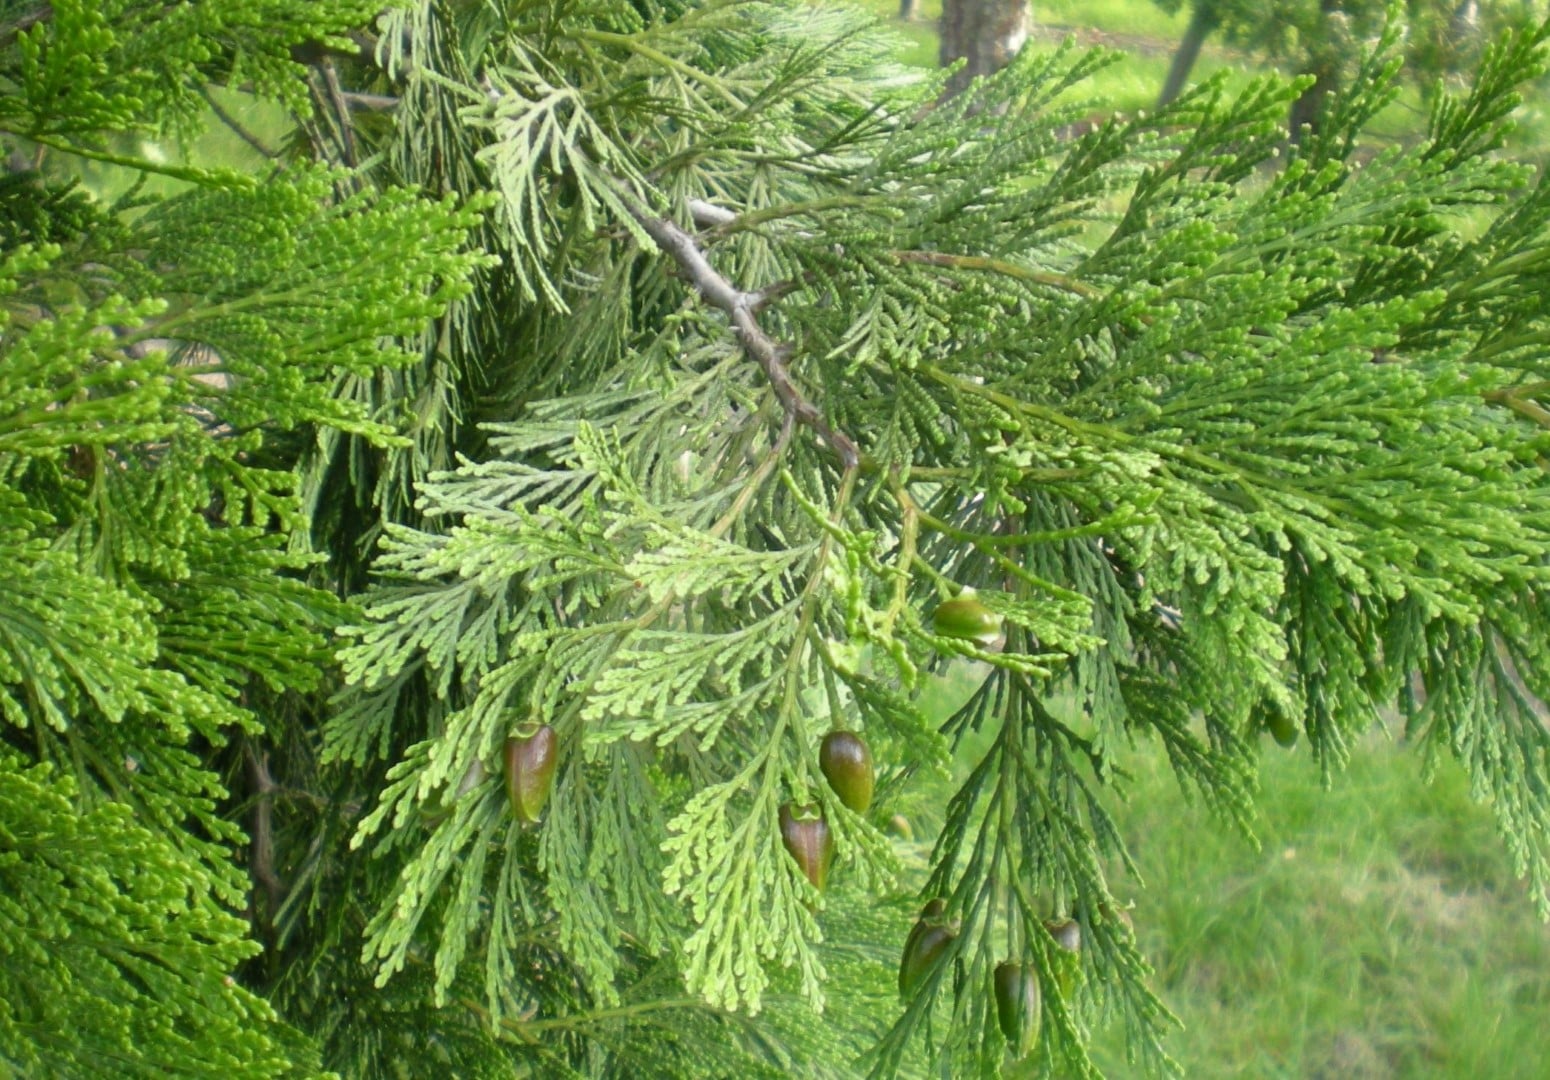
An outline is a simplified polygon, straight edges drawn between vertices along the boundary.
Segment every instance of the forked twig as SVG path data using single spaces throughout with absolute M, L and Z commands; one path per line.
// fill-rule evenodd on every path
M 727 314 L 745 352 L 759 364 L 787 415 L 819 435 L 848 471 L 856 468 L 862 459 L 854 441 L 830 425 L 819 409 L 805 398 L 791 376 L 786 360 L 789 349 L 772 339 L 759 324 L 757 314 L 783 290 L 742 291 L 715 270 L 692 236 L 672 221 L 653 214 L 637 197 L 621 185 L 618 190 L 627 208 L 644 230 L 675 262 L 708 303 Z

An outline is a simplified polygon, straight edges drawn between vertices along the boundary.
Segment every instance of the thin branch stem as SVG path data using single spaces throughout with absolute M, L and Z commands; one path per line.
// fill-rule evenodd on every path
M 765 333 L 758 321 L 757 312 L 769 302 L 763 291 L 747 292 L 738 289 L 712 266 L 691 235 L 671 221 L 651 213 L 634 193 L 621 185 L 617 189 L 627 209 L 646 232 L 675 262 L 707 301 L 728 315 L 744 351 L 759 364 L 786 413 L 818 434 L 839 459 L 846 472 L 856 470 L 862 457 L 855 443 L 847 435 L 831 427 L 818 409 L 802 395 L 792 378 L 784 357 L 788 350 Z
M 204 185 L 218 184 L 225 187 L 247 188 L 253 185 L 251 178 L 231 170 L 213 170 L 194 166 L 155 162 L 146 158 L 83 146 L 60 137 L 44 133 L 11 132 L 0 128 L 0 132 L 17 134 L 39 145 L 62 153 L 156 175 L 161 175 L 193 184 Z
M 784 455 L 794 429 L 794 416 L 786 412 L 778 438 L 742 487 L 734 502 L 709 531 L 712 536 L 721 537 L 737 521 L 753 496 L 758 491 Z
M 1098 298 L 1104 295 L 1103 290 L 1067 275 L 1030 269 L 1008 261 L 989 257 L 953 254 L 945 252 L 899 250 L 891 253 L 901 262 L 996 273 L 1030 283 L 1056 288 L 1087 298 Z
M 719 236 L 754 228 L 764 223 L 791 217 L 838 209 L 862 209 L 889 205 L 887 201 L 877 196 L 835 196 L 802 202 L 786 203 L 731 216 L 728 220 L 717 223 L 713 230 Z
M 256 794 L 251 855 L 251 865 L 254 878 L 263 888 L 268 900 L 266 919 L 271 920 L 278 908 L 285 889 L 274 867 L 273 827 L 272 823 L 273 797 L 277 787 L 270 772 L 267 752 L 260 754 L 249 741 L 244 743 L 244 750 Z
M 373 94 L 355 91 L 344 91 L 341 95 L 342 100 L 353 109 L 372 111 L 389 111 L 397 108 L 400 103 L 400 97 L 389 95 Z
M 325 57 L 319 65 L 323 75 L 328 94 L 339 124 L 345 161 L 349 167 L 354 168 L 358 166 L 358 155 L 350 107 L 346 102 L 338 77 L 336 67 L 332 59 Z
M 740 110 L 747 107 L 747 103 L 735 95 L 719 77 L 667 54 L 645 43 L 638 36 L 599 30 L 579 30 L 574 33 L 579 39 L 623 48 L 715 93 L 735 108 Z
M 1535 387 L 1543 384 L 1531 384 L 1526 387 L 1517 387 L 1488 391 L 1483 396 L 1487 402 L 1504 405 L 1515 413 L 1533 421 L 1541 427 L 1550 428 L 1550 411 L 1528 396 L 1536 393 Z
M 208 86 L 200 86 L 199 91 L 217 118 L 228 128 L 259 154 L 267 159 L 276 160 L 280 157 L 279 152 L 272 150 L 265 145 L 220 104 Z
M 20 34 L 40 23 L 52 21 L 54 13 L 51 3 L 43 3 L 36 9 L 26 13 L 9 23 L 0 26 L 0 48 L 9 47 Z

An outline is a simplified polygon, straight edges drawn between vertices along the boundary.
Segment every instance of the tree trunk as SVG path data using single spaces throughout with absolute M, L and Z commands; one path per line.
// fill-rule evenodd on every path
M 1316 70 L 1302 72 L 1315 75 L 1315 82 L 1296 99 L 1291 106 L 1288 124 L 1290 143 L 1295 146 L 1316 135 L 1320 127 L 1321 115 L 1326 98 L 1338 88 L 1338 75 L 1332 66 L 1321 66 Z
M 1301 74 L 1313 74 L 1315 82 L 1292 103 L 1288 123 L 1289 144 L 1296 146 L 1317 135 L 1326 98 L 1339 89 L 1341 60 L 1337 34 L 1327 32 L 1331 29 L 1329 15 L 1340 10 L 1341 0 L 1320 0 L 1321 21 L 1327 31 L 1322 37 L 1315 38 Z
M 900 0 L 899 17 L 901 20 L 910 21 L 916 19 L 919 13 L 919 0 Z
M 1196 0 L 1192 10 L 1192 16 L 1182 40 L 1176 50 L 1164 85 L 1157 101 L 1157 108 L 1165 106 L 1177 98 L 1185 86 L 1206 37 L 1217 27 L 1219 21 L 1214 0 Z
M 944 67 L 962 58 L 967 62 L 949 83 L 948 93 L 958 93 L 976 77 L 993 73 L 1012 61 L 1028 37 L 1031 16 L 1029 0 L 944 0 L 940 26 L 941 34 L 940 61 Z

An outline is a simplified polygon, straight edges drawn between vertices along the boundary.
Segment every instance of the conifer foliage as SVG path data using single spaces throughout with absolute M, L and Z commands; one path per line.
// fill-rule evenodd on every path
M 0 609 L 0 1064 L 40 1075 L 628 1076 L 997 1074 L 1016 1052 L 1035 1071 L 1095 1077 L 1085 1048 L 1098 1024 L 1120 1021 L 1140 1068 L 1167 1074 L 1167 1009 L 1151 992 L 1131 924 L 1146 908 L 1112 813 L 1136 749 L 1154 744 L 1225 824 L 1251 833 L 1261 735 L 1295 736 L 1335 783 L 1352 743 L 1392 706 L 1422 753 L 1466 764 L 1541 908 L 1550 908 L 1546 623 L 1540 604 L 1550 546 L 1546 472 L 1550 187 L 1496 153 L 1520 84 L 1545 66 L 1544 27 L 1491 46 L 1468 93 L 1437 96 L 1424 141 L 1372 154 L 1360 131 L 1395 92 L 1397 23 L 1367 47 L 1356 83 L 1289 154 L 1280 127 L 1299 86 L 1265 78 L 1235 97 L 1211 81 L 1159 112 L 1068 135 L 1100 52 L 1028 57 L 957 97 L 891 66 L 877 33 L 844 9 L 800 3 L 498 2 L 110 4 L 0 4 L 0 129 L 18 145 L 173 176 L 182 193 L 103 204 L 33 173 L 5 180 L 0 279 L 0 539 L 11 572 Z M 185 131 L 208 84 L 243 86 L 295 110 L 297 137 L 266 178 L 136 158 L 123 136 Z M 834 729 L 863 738 L 878 784 L 835 789 L 819 754 Z M 956 762 L 961 782 L 919 845 L 883 832 Z M 984 681 L 944 724 L 919 704 L 929 673 L 973 663 Z
M 342 427 L 379 442 L 396 436 L 333 392 L 339 377 L 404 362 L 391 337 L 414 333 L 467 287 L 469 210 L 399 189 L 335 200 L 333 177 L 320 167 L 299 166 L 268 182 L 197 168 L 165 170 L 193 183 L 182 195 L 105 207 L 34 173 L 8 176 L 0 193 L 0 555 L 8 574 L 0 599 L 0 1003 L 0 1072 L 30 1076 L 283 1075 L 317 1057 L 261 997 L 234 980 L 238 963 L 258 950 L 242 916 L 251 882 L 235 856 L 244 834 L 222 808 L 221 747 L 257 737 L 267 723 L 255 703 L 314 688 L 330 662 L 329 632 L 345 610 L 336 597 L 303 580 L 314 559 L 287 550 L 303 521 L 291 466 L 272 446 L 277 434 L 320 426 Z M 158 11 L 161 5 L 60 3 L 4 8 L 1 124 L 10 136 L 61 155 L 128 161 L 113 136 L 152 135 L 185 121 L 205 79 L 237 77 L 295 97 L 288 45 L 341 32 L 368 14 L 360 5 L 293 5 L 211 4 Z

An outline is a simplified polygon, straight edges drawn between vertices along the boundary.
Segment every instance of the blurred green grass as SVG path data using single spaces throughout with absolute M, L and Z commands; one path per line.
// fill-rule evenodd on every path
M 1471 802 L 1467 778 L 1449 762 L 1429 784 L 1422 779 L 1418 755 L 1378 737 L 1363 745 L 1328 791 L 1306 751 L 1284 752 L 1267 740 L 1257 849 L 1184 800 L 1160 756 L 1145 752 L 1137 763 L 1138 783 L 1119 817 L 1149 888 L 1137 898 L 1136 921 L 1142 945 L 1157 967 L 1154 986 L 1185 1024 L 1173 1047 L 1191 1077 L 1455 1077 L 1498 1078 L 1550 1076 L 1550 936 L 1517 878 L 1488 810 Z M 1110 1076 L 1127 1075 L 1120 1044 L 1105 1041 L 1100 1057 Z
M 1540 920 L 1486 808 L 1470 800 L 1468 778 L 1450 761 L 1426 782 L 1418 754 L 1379 735 L 1365 742 L 1327 790 L 1304 746 L 1287 753 L 1266 739 L 1255 845 L 1184 797 L 1157 747 L 1142 745 L 1127 763 L 1136 777 L 1116 815 L 1147 887 L 1114 876 L 1117 895 L 1133 895 L 1139 943 L 1156 968 L 1151 985 L 1182 1022 L 1169 1048 L 1192 1079 L 1313 1080 L 1512 1080 L 1550 1077 L 1550 929 Z M 1099 112 L 1152 107 L 1171 55 L 1141 37 L 1177 41 L 1185 23 L 1144 0 L 1060 0 L 1034 8 L 1043 25 L 1099 30 L 1079 37 L 1129 51 L 1084 88 Z M 936 65 L 939 0 L 927 0 L 917 21 L 902 24 L 890 0 L 864 1 L 904 37 L 897 59 L 927 68 Z M 1372 144 L 1414 140 L 1424 131 L 1426 116 L 1418 90 L 1409 84 L 1371 126 Z M 1508 147 L 1527 159 L 1541 158 L 1549 121 L 1531 93 Z M 1197 81 L 1225 66 L 1230 91 L 1269 67 L 1209 45 L 1192 74 Z M 1094 1060 L 1110 1078 L 1136 1076 L 1117 1025 L 1098 1034 Z M 960 670 L 928 687 L 924 706 L 942 716 L 968 693 L 973 676 Z M 945 783 L 922 801 L 916 836 L 928 846 L 949 792 Z M 959 753 L 959 777 L 983 746 L 985 731 Z M 1028 47 L 1051 51 L 1055 39 L 1040 34 Z
M 203 127 L 186 140 L 121 135 L 108 139 L 108 149 L 115 153 L 144 160 L 154 165 L 191 165 L 209 168 L 225 168 L 262 177 L 277 164 L 268 160 L 211 110 L 203 119 Z M 44 174 L 56 181 L 78 180 L 84 189 L 103 202 L 110 203 L 132 190 L 141 198 L 168 197 L 192 186 L 181 179 L 51 150 L 40 155 Z M 281 106 L 241 91 L 211 86 L 208 94 L 227 116 L 270 153 L 281 153 L 293 134 L 294 122 Z
M 1097 31 L 1100 35 L 1092 40 L 1115 47 L 1138 37 L 1155 38 L 1168 48 L 1128 53 L 1121 62 L 1098 73 L 1085 90 L 1087 95 L 1111 108 L 1126 111 L 1153 106 L 1171 60 L 1171 43 L 1181 36 L 1187 20 L 1184 15 L 1170 16 L 1146 0 L 1102 0 L 1089 4 L 1071 0 L 1060 0 L 1056 3 L 1036 5 L 1034 12 L 1035 25 L 1041 29 L 1027 47 L 1041 54 L 1052 52 L 1066 32 Z M 938 65 L 939 45 L 936 24 L 941 12 L 941 0 L 922 0 L 916 19 L 900 20 L 896 0 L 859 0 L 860 6 L 886 22 L 903 40 L 895 56 L 902 64 L 933 69 Z M 1194 77 L 1197 81 L 1230 64 L 1207 49 L 1196 65 Z M 1123 34 L 1124 41 L 1106 39 L 1106 34 Z M 1080 39 L 1089 41 L 1089 35 L 1078 33 Z

